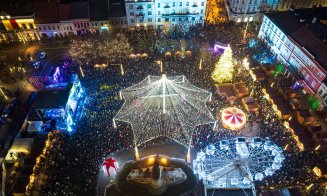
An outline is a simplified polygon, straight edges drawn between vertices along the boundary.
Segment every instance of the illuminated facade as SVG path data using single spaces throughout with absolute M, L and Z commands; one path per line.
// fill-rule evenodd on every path
M 85 95 L 83 87 L 82 87 L 77 75 L 73 74 L 69 83 L 60 83 L 51 85 L 37 92 L 35 100 L 31 110 L 27 118 L 28 125 L 27 131 L 32 132 L 47 132 L 54 129 L 59 130 L 65 130 L 70 133 L 74 130 L 75 124 L 81 116 Z
M 327 74 L 327 60 L 325 52 L 327 49 L 326 39 L 327 35 L 327 31 L 324 26 L 320 23 L 320 20 L 327 20 L 327 8 L 320 8 L 318 9 L 310 9 L 271 13 L 265 13 L 258 37 L 266 42 L 270 48 L 271 52 L 275 54 L 278 60 L 284 63 L 287 67 L 288 75 L 292 74 L 299 81 L 297 81 L 304 89 L 308 93 L 312 95 L 316 94 L 318 98 L 320 98 L 321 102 L 326 104 L 327 89 L 324 86 L 326 82 Z M 320 29 L 319 33 L 315 33 L 315 29 Z
M 206 0 L 196 1 L 198 0 L 184 0 L 180 1 L 172 0 L 141 0 L 137 1 L 133 0 L 125 0 L 126 11 L 127 21 L 128 27 L 134 29 L 143 29 L 162 28 L 167 25 L 178 25 L 188 30 L 189 26 L 203 25 L 206 8 Z
M 228 12 L 229 18 L 231 20 L 237 22 L 259 21 L 263 17 L 263 13 L 267 12 L 276 11 L 285 11 L 291 8 L 296 9 L 306 8 L 323 7 L 327 6 L 327 0 L 225 0 L 225 5 Z
M 40 39 L 39 38 L 38 32 L 34 23 L 34 21 L 33 16 L 12 16 L 5 14 L 4 16 L 2 11 L 0 18 L 0 31 L 1 33 L 0 38 L 0 42 L 5 41 L 18 41 L 23 42 Z
M 36 24 L 37 28 L 39 33 L 42 38 L 51 37 L 63 37 L 71 35 L 76 34 L 76 31 L 72 22 L 68 21 L 67 22 L 63 21 L 58 22 L 60 23 L 54 23 L 40 24 Z

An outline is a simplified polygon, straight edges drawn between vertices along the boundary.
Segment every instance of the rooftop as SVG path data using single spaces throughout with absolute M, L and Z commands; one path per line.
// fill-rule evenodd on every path
M 327 7 L 323 7 L 321 8 L 303 9 L 290 11 L 269 13 L 265 14 L 269 19 L 281 29 L 284 33 L 292 38 L 296 43 L 302 47 L 304 52 L 309 54 L 313 56 L 312 58 L 318 62 L 326 71 L 327 69 L 327 56 L 325 52 L 327 49 L 327 28 L 320 21 L 327 20 Z
M 125 4 L 124 0 L 109 0 L 109 16 L 112 17 L 122 17 L 126 16 L 125 8 Z
M 72 2 L 71 4 L 70 15 L 70 19 L 78 19 L 89 18 L 89 3 L 86 1 L 82 1 L 80 2 Z
M 108 8 L 109 10 L 108 1 L 110 0 L 89 0 L 89 4 L 90 18 L 91 20 L 96 21 L 107 20 L 108 18 Z

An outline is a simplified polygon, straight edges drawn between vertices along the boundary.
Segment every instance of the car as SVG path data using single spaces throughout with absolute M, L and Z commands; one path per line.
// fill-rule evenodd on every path
M 45 52 L 41 52 L 39 56 L 40 59 L 44 59 L 46 57 L 46 53 Z

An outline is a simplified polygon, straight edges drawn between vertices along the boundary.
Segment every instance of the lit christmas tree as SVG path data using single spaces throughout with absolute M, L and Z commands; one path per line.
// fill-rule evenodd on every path
M 212 74 L 212 78 L 216 83 L 220 83 L 231 82 L 233 77 L 233 66 L 232 51 L 229 45 L 228 48 L 226 48 L 224 52 L 221 56 L 218 62 L 216 63 L 215 68 L 215 69 Z

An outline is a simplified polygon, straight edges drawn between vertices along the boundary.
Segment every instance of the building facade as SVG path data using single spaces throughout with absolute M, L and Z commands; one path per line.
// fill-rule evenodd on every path
M 237 22 L 259 21 L 263 18 L 263 13 L 275 11 L 285 11 L 291 9 L 313 8 L 318 7 L 323 7 L 327 6 L 327 0 L 225 0 L 225 6 L 227 10 L 228 14 L 230 20 Z
M 312 95 L 316 95 L 321 101 L 321 103 L 327 105 L 326 99 L 327 93 L 324 82 L 327 77 L 327 57 L 325 53 L 327 50 L 327 28 L 319 20 L 327 20 L 327 8 L 321 8 L 317 9 L 309 9 L 271 13 L 265 14 L 263 20 L 258 37 L 266 42 L 270 48 L 271 52 L 275 54 L 278 60 L 284 63 L 287 67 L 289 72 L 293 74 L 298 81 L 297 82 L 302 85 L 305 91 L 306 92 Z M 316 32 L 318 28 L 320 32 Z
M 0 43 L 3 42 L 18 42 L 16 41 L 23 42 L 35 40 L 38 40 L 39 38 L 38 32 L 34 23 L 34 19 L 33 15 L 27 16 L 12 16 L 8 14 L 6 14 L 0 16 Z M 4 14 L 3 11 L 2 14 Z
M 164 26 L 177 25 L 181 26 L 184 28 L 188 29 L 190 26 L 203 25 L 206 9 L 206 0 L 183 0 L 179 1 L 173 0 L 137 0 L 139 1 L 131 0 L 125 0 L 127 22 L 129 29 L 151 29 L 158 28 L 162 29 Z

